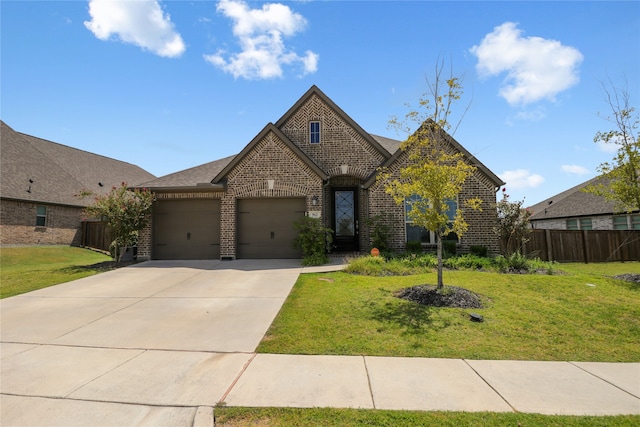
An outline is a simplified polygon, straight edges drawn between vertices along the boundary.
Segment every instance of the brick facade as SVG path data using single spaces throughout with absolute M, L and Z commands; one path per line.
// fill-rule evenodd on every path
M 30 202 L 3 199 L 0 204 L 0 216 L 2 220 L 0 224 L 0 244 L 5 245 L 9 244 L 32 245 L 80 245 L 81 235 L 80 224 L 83 208 L 79 207 L 41 204 Z M 46 206 L 46 218 L 44 226 L 36 226 L 36 214 L 38 206 Z
M 458 253 L 468 253 L 472 245 L 486 246 L 491 253 L 497 254 L 499 250 L 499 241 L 494 231 L 497 224 L 496 195 L 496 186 L 477 168 L 472 176 L 464 183 L 458 199 L 459 209 L 464 209 L 464 201 L 473 198 L 482 199 L 481 210 L 466 209 L 463 216 L 469 227 L 467 231 L 459 240 L 457 249 Z M 391 238 L 390 245 L 393 250 L 398 251 L 404 250 L 406 243 L 406 231 L 404 206 L 396 204 L 392 198 L 386 193 L 383 182 L 376 182 L 369 189 L 369 211 L 372 216 L 382 211 L 387 214 L 386 224 L 391 227 Z M 407 165 L 408 157 L 404 152 L 394 164 L 390 165 L 388 171 L 391 175 L 391 179 L 399 179 L 399 170 Z

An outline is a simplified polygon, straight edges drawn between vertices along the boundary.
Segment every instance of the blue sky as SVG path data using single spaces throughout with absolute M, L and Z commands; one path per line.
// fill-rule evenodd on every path
M 277 121 L 314 83 L 369 133 L 403 139 L 387 126 L 391 116 L 403 116 L 427 89 L 425 77 L 433 77 L 438 59 L 444 59 L 455 75 L 463 78 L 464 95 L 455 112 L 468 109 L 454 137 L 506 182 L 511 198 L 530 205 L 595 176 L 597 165 L 612 158 L 613 152 L 592 142 L 596 131 L 612 129 L 610 124 L 598 115 L 611 113 L 602 89 L 603 81 L 626 87 L 636 108 L 640 91 L 640 2 L 580 2 L 288 1 L 284 2 L 113 0 L 71 1 L 1 1 L 1 118 L 15 130 L 63 144 L 137 164 L 159 177 L 239 152 L 267 123 Z

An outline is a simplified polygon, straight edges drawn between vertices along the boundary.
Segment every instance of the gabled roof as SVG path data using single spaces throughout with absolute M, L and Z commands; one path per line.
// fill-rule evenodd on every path
M 152 179 L 155 177 L 138 166 L 14 131 L 4 122 L 0 120 L 0 194 L 2 198 L 74 206 L 86 206 L 93 200 L 89 197 L 80 200 L 74 196 L 84 190 L 88 190 L 96 194 L 107 194 L 113 186 L 118 186 L 123 182 L 134 184 Z
M 357 132 L 372 146 L 386 158 L 390 157 L 389 150 L 385 149 L 373 136 L 368 133 L 347 114 L 315 85 L 314 85 L 275 123 L 276 128 L 281 128 L 312 96 L 316 95 L 342 118 L 351 127 Z
M 273 132 L 278 138 L 284 142 L 287 147 L 293 151 L 295 155 L 311 168 L 316 174 L 324 180 L 328 179 L 328 175 L 299 148 L 284 135 L 276 126 L 271 123 L 269 123 L 250 143 L 223 168 L 211 181 L 214 185 L 220 183 L 229 172 L 270 132 Z
M 615 204 L 601 196 L 583 191 L 583 189 L 591 184 L 602 184 L 606 186 L 609 182 L 608 178 L 602 176 L 598 176 L 544 200 L 528 208 L 533 213 L 529 221 L 559 218 L 611 214 L 616 213 Z
M 448 143 L 452 145 L 457 151 L 461 152 L 466 159 L 474 166 L 488 177 L 496 187 L 505 186 L 505 182 L 503 181 L 489 169 L 450 135 L 444 130 L 440 129 Z M 381 166 L 383 168 L 388 167 L 394 163 L 400 156 L 403 152 L 398 145 L 398 147 L 391 157 L 384 162 Z M 368 188 L 375 183 L 378 173 L 376 171 L 367 181 L 364 185 L 364 188 Z M 391 149 L 396 141 L 386 138 L 386 143 Z

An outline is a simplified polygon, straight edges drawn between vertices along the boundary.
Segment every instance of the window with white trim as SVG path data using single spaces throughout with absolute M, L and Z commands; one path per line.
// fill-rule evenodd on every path
M 45 206 L 37 206 L 36 209 L 36 226 L 39 227 L 45 227 L 46 225 L 47 211 L 47 207 Z
M 436 237 L 435 232 L 414 224 L 413 220 L 410 218 L 409 213 L 413 208 L 414 204 L 422 200 L 419 196 L 415 195 L 405 199 L 405 213 L 406 235 L 406 242 L 413 241 L 418 241 L 424 245 L 436 243 Z M 449 226 L 451 226 L 454 220 L 458 207 L 457 200 L 448 200 L 446 203 L 448 207 L 447 214 L 449 221 Z M 443 241 L 458 241 L 458 236 L 452 232 L 443 237 Z
M 320 122 L 318 121 L 313 121 L 309 123 L 309 138 L 311 144 L 319 144 L 321 140 L 320 137 Z

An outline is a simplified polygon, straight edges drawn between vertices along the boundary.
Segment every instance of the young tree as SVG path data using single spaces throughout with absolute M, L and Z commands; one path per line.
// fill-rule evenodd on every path
M 106 195 L 96 196 L 94 202 L 83 210 L 85 215 L 101 219 L 107 223 L 111 230 L 115 248 L 114 258 L 119 263 L 123 253 L 122 249 L 137 242 L 138 232 L 147 226 L 149 219 L 149 215 L 154 199 L 153 193 L 146 189 L 129 190 L 124 182 L 119 187 L 115 187 Z M 92 193 L 84 192 L 81 196 L 86 196 Z
M 594 138 L 594 143 L 614 144 L 618 146 L 617 151 L 612 161 L 603 163 L 598 168 L 598 172 L 609 179 L 604 183 L 602 182 L 588 186 L 585 190 L 603 197 L 615 203 L 617 209 L 629 212 L 640 209 L 640 135 L 638 135 L 638 127 L 640 123 L 640 118 L 630 101 L 630 95 L 626 88 L 618 88 L 611 83 L 609 89 L 603 84 L 604 91 L 613 116 L 608 116 L 604 118 L 613 124 L 614 129 L 603 132 L 597 132 Z
M 389 171 L 384 171 L 379 178 L 385 180 L 385 191 L 392 196 L 397 204 L 410 203 L 409 218 L 417 225 L 434 232 L 436 238 L 438 266 L 437 290 L 443 289 L 442 264 L 442 239 L 453 231 L 459 238 L 467 231 L 468 226 L 463 217 L 463 208 L 459 206 L 455 213 L 448 215 L 452 200 L 457 202 L 464 183 L 474 172 L 476 168 L 464 159 L 463 154 L 454 149 L 450 143 L 448 132 L 452 127 L 450 121 L 453 104 L 461 98 L 462 90 L 459 78 L 451 76 L 444 81 L 442 73 L 444 63 L 440 61 L 436 68 L 435 80 L 432 84 L 427 80 L 429 92 L 421 97 L 418 104 L 423 111 L 410 111 L 403 120 L 391 119 L 390 126 L 400 131 L 406 132 L 409 136 L 401 145 L 401 149 L 407 154 L 407 164 L 399 170 L 399 177 L 392 178 Z M 463 201 L 462 205 L 474 209 L 480 209 L 481 200 L 475 198 Z M 418 129 L 411 134 L 411 127 L 417 125 Z

